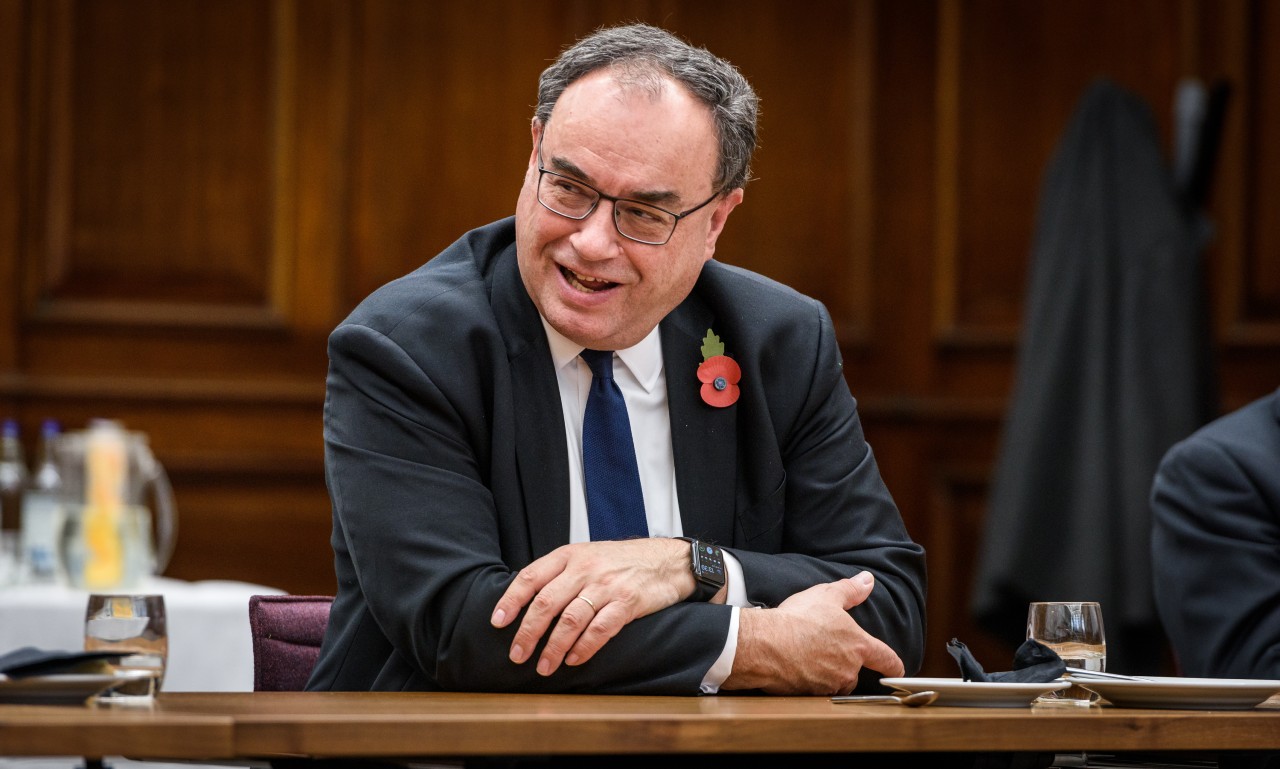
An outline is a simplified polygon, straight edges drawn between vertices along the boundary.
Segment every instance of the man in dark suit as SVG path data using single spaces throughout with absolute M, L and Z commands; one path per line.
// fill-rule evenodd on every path
M 1182 672 L 1190 676 L 1280 679 L 1280 391 L 1276 391 L 1203 427 L 1168 451 L 1158 468 L 1151 494 L 1154 523 L 1152 549 L 1157 607 Z
M 922 548 L 911 540 L 865 440 L 844 373 L 831 319 L 822 304 L 768 279 L 712 260 L 717 237 L 744 194 L 756 132 L 756 95 L 733 66 L 652 26 L 635 25 L 598 31 L 565 51 L 541 76 L 529 160 L 514 217 L 473 230 L 422 267 L 374 292 L 330 336 L 325 425 L 326 469 L 332 504 L 337 593 L 319 662 L 308 686 L 314 690 L 436 690 L 690 694 L 731 690 L 831 694 L 876 686 L 880 677 L 915 673 L 922 658 L 925 571 Z M 582 437 L 595 377 L 584 358 L 607 359 L 625 403 L 643 501 L 639 536 L 598 542 L 593 480 Z

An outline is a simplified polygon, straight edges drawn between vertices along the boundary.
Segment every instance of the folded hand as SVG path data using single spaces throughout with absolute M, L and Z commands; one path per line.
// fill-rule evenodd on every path
M 741 613 L 737 652 L 732 671 L 722 689 L 760 689 L 773 694 L 807 694 L 826 695 L 849 694 L 856 687 L 862 668 L 868 668 L 890 677 L 902 676 L 905 669 L 900 658 L 888 645 L 866 632 L 847 612 L 868 598 L 874 587 L 874 579 L 868 571 L 854 577 L 818 585 L 792 595 L 774 609 L 744 609 Z
M 523 568 L 498 602 L 490 622 L 497 628 L 505 627 L 527 607 L 508 654 L 511 661 L 522 665 L 554 623 L 537 664 L 538 673 L 550 676 L 563 662 L 571 666 L 585 663 L 629 622 L 679 602 L 690 592 L 693 581 L 688 568 L 688 543 L 669 538 L 647 538 L 617 541 L 587 542 L 563 546 Z

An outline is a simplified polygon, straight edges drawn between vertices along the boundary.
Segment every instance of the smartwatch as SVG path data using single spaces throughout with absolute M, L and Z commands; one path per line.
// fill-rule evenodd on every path
M 726 579 L 724 558 L 720 547 L 689 537 L 677 537 L 680 539 L 689 542 L 691 547 L 690 567 L 696 583 L 694 592 L 688 601 L 709 602 L 725 584 Z

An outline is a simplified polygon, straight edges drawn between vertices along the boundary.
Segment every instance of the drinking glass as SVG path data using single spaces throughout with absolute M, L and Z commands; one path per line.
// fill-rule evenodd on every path
M 162 595 L 123 595 L 93 594 L 88 597 L 85 625 L 85 651 L 129 652 L 113 665 L 117 673 L 139 676 L 112 688 L 98 698 L 101 702 L 131 704 L 148 704 L 160 687 L 164 677 L 168 644 L 164 600 Z
M 1101 607 L 1098 602 L 1032 602 L 1029 606 L 1027 624 L 1027 636 L 1053 649 L 1063 660 L 1067 666 L 1092 671 L 1105 671 L 1106 647 Z M 1077 685 L 1041 696 L 1039 702 L 1087 705 L 1097 700 L 1098 695 Z

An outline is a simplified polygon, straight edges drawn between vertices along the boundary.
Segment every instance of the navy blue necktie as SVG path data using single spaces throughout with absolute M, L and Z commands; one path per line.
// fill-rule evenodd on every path
M 625 401 L 613 377 L 613 351 L 582 350 L 581 356 L 592 370 L 593 378 L 584 416 L 582 443 L 586 498 L 591 540 L 610 540 L 649 536 L 634 447 Z

